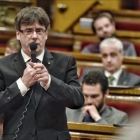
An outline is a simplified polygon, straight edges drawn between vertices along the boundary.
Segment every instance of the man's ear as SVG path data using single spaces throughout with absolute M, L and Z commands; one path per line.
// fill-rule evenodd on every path
M 109 90 L 108 88 L 105 94 L 105 97 L 106 99 L 107 95 L 109 95 Z
M 46 33 L 46 41 L 48 38 L 48 30 Z
M 17 40 L 20 40 L 20 34 L 18 30 L 16 30 L 16 36 Z

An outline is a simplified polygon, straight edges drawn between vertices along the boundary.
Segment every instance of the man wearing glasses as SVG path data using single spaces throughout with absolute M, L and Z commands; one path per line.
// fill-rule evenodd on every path
M 19 52 L 0 59 L 0 114 L 3 114 L 4 126 L 3 134 L 2 139 L 5 140 L 13 140 L 11 139 L 20 140 L 70 140 L 70 137 L 67 126 L 67 122 L 65 112 L 65 107 L 73 109 L 77 109 L 81 107 L 84 102 L 84 98 L 81 92 L 81 88 L 78 82 L 78 79 L 75 60 L 72 56 L 50 52 L 45 48 L 45 43 L 47 38 L 47 34 L 50 23 L 49 19 L 46 13 L 42 8 L 38 7 L 29 7 L 21 10 L 17 15 L 15 19 L 16 37 L 20 41 L 21 45 L 21 50 Z M 36 54 L 38 62 L 36 63 L 31 62 L 31 56 L 30 43 L 34 41 L 37 45 Z

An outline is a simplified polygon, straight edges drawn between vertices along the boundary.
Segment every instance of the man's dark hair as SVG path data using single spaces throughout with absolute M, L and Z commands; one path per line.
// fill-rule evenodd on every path
M 96 34 L 96 30 L 94 26 L 95 21 L 100 18 L 104 17 L 108 18 L 111 23 L 113 24 L 114 22 L 114 18 L 112 13 L 108 11 L 101 11 L 96 15 L 97 16 L 93 18 L 93 22 L 91 23 L 91 27 L 94 33 Z
M 100 84 L 101 86 L 101 87 L 103 94 L 105 94 L 108 88 L 108 80 L 106 76 L 102 73 L 98 71 L 92 71 L 90 72 L 86 75 L 85 76 L 82 82 L 82 84 L 92 85 L 95 84 Z
M 49 18 L 47 14 L 44 10 L 43 8 L 39 7 L 25 7 L 27 8 L 23 8 L 17 15 L 15 19 L 15 23 L 14 24 L 16 29 L 19 30 L 20 30 L 21 25 L 23 24 L 27 25 L 31 25 L 35 22 L 37 22 L 35 21 L 39 22 L 40 25 L 44 25 L 47 31 L 50 25 L 50 21 Z

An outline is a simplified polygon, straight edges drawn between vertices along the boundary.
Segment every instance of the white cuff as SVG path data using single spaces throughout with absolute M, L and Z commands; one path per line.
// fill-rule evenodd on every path
M 17 84 L 22 96 L 24 96 L 28 90 L 27 88 L 22 81 L 20 77 L 16 82 L 17 82 Z
M 50 86 L 51 81 L 51 77 L 49 73 L 49 80 L 47 84 L 45 85 L 42 84 L 42 82 L 40 82 L 40 85 L 47 91 Z

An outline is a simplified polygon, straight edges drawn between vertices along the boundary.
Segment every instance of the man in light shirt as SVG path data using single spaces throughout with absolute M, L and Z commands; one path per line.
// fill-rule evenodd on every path
M 121 41 L 115 38 L 106 38 L 108 39 L 104 39 L 100 44 L 100 50 L 102 58 L 102 61 L 104 69 L 92 69 L 94 68 L 88 69 L 84 69 L 83 73 L 80 79 L 80 83 L 83 79 L 83 78 L 89 71 L 93 70 L 97 71 L 96 70 L 100 71 L 105 74 L 105 75 L 108 79 L 109 83 L 109 85 L 116 86 L 116 85 L 131 86 L 140 86 L 140 77 L 134 74 L 125 72 L 122 68 L 122 64 L 124 56 L 123 51 L 123 45 Z
M 21 10 L 17 15 L 15 19 L 16 37 L 20 41 L 21 47 L 21 51 L 10 55 L 0 59 L 0 114 L 3 114 L 4 125 L 2 140 L 54 140 L 58 139 L 65 140 L 65 139 L 70 140 L 70 135 L 67 126 L 67 121 L 65 111 L 65 107 L 76 109 L 81 107 L 84 103 L 84 99 L 78 79 L 75 59 L 71 56 L 63 54 L 53 52 L 49 52 L 45 47 L 45 43 L 48 37 L 48 31 L 50 24 L 48 16 L 42 8 L 38 7 L 28 7 Z M 33 41 L 37 44 L 36 55 L 39 61 L 36 63 L 31 62 L 31 54 L 30 45 Z

